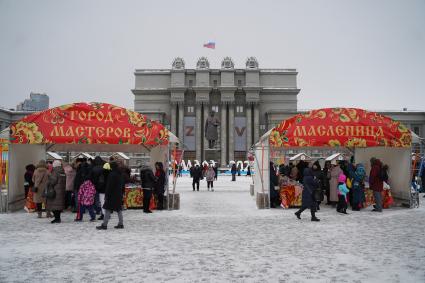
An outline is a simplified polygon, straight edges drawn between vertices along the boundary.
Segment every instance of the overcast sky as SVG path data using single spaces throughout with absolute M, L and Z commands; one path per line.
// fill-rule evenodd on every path
M 134 70 L 144 68 L 170 68 L 174 57 L 183 56 L 187 68 L 195 68 L 198 57 L 205 56 L 209 59 L 211 68 L 219 68 L 222 58 L 229 56 L 233 58 L 236 68 L 244 68 L 247 56 L 256 56 L 261 68 L 294 68 L 298 69 L 299 109 L 335 106 L 352 106 L 373 109 L 425 109 L 425 0 L 377 0 L 245 1 L 103 1 L 36 1 L 0 0 L 0 107 L 13 107 L 28 97 L 31 91 L 48 93 L 51 107 L 78 101 L 101 101 L 132 108 L 134 97 L 130 90 L 134 87 Z M 216 41 L 216 50 L 205 49 L 201 46 L 208 41 Z

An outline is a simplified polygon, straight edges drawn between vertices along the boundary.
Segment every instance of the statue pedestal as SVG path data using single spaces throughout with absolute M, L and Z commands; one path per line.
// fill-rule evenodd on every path
M 210 160 L 214 160 L 215 162 L 220 163 L 220 150 L 214 149 L 205 149 L 205 156 L 204 160 L 207 160 L 205 161 L 210 162 Z

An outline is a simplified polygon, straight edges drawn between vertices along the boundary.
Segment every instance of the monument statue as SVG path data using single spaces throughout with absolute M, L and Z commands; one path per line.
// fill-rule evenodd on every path
M 210 149 L 214 148 L 216 140 L 218 139 L 218 131 L 217 127 L 221 124 L 218 118 L 214 116 L 215 112 L 210 110 L 210 114 L 206 121 L 205 126 L 205 137 L 208 141 L 208 145 L 209 149 Z

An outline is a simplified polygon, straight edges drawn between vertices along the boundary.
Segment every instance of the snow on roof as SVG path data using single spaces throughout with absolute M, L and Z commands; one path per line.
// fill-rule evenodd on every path
M 46 152 L 47 154 L 48 155 L 52 157 L 53 159 L 58 160 L 62 160 L 63 158 L 58 154 L 54 152 Z
M 341 153 L 336 153 L 334 154 L 333 154 L 325 159 L 325 161 L 331 161 L 336 159 L 341 160 L 345 159 L 344 158 L 344 155 Z
M 85 152 L 83 152 L 78 154 L 73 158 L 78 158 L 82 156 L 88 159 L 93 159 L 94 161 L 94 157 L 91 155 Z
M 304 153 L 299 153 L 294 156 L 290 158 L 290 161 L 301 160 L 311 160 L 311 157 Z
M 112 156 L 117 155 L 121 158 L 127 160 L 131 159 L 127 156 L 127 155 L 122 152 L 117 152 L 113 154 L 112 155 Z

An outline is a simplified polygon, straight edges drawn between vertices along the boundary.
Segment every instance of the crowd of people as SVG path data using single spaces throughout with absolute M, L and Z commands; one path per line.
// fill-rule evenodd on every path
M 38 218 L 43 218 L 43 203 L 45 208 L 47 218 L 53 217 L 52 223 L 61 223 L 61 213 L 67 209 L 76 213 L 75 222 L 81 222 L 87 209 L 91 222 L 96 222 L 96 215 L 100 215 L 97 220 L 102 220 L 102 224 L 95 228 L 106 231 L 112 212 L 116 212 L 119 220 L 116 229 L 124 228 L 122 211 L 125 188 L 125 184 L 134 181 L 130 175 L 130 169 L 121 162 L 111 159 L 106 163 L 100 156 L 96 156 L 93 161 L 85 158 L 78 158 L 72 163 L 63 163 L 58 160 L 51 162 L 40 160 L 37 166 L 30 164 L 26 166 L 24 188 L 28 208 L 30 201 L 34 203 Z M 158 202 L 157 209 L 162 211 L 166 180 L 166 175 L 162 162 L 156 162 L 155 167 L 155 174 L 149 166 L 141 166 L 140 171 L 140 179 L 143 190 L 143 212 L 152 213 L 149 209 L 149 203 L 153 192 Z
M 289 179 L 297 181 L 303 185 L 301 208 L 294 214 L 300 219 L 301 213 L 307 209 L 311 209 L 311 221 L 321 221 L 316 217 L 316 213 L 320 208 L 321 202 L 326 198 L 326 204 L 335 207 L 338 213 L 347 214 L 347 209 L 350 204 L 353 211 L 358 211 L 364 208 L 365 200 L 365 182 L 369 182 L 369 187 L 373 192 L 375 203 L 374 207 L 372 211 L 377 212 L 382 212 L 382 192 L 384 187 L 384 183 L 388 181 L 388 166 L 383 164 L 378 158 L 371 158 L 371 169 L 368 177 L 363 163 L 355 164 L 353 159 L 346 161 L 340 161 L 334 160 L 325 162 L 323 170 L 318 160 L 312 163 L 301 161 L 296 165 L 292 163 L 285 165 L 283 164 L 276 168 L 272 161 L 270 164 L 270 191 L 271 207 L 276 207 L 280 204 L 279 194 L 275 187 Z

